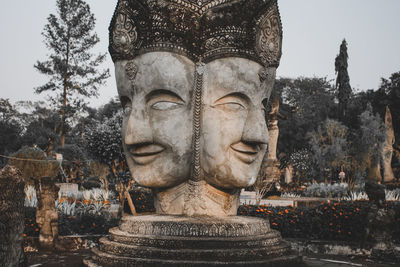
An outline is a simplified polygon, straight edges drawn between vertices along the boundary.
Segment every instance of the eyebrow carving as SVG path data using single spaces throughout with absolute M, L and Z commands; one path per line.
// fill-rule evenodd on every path
M 146 103 L 150 101 L 153 98 L 162 95 L 167 95 L 171 97 L 176 98 L 184 103 L 186 103 L 179 95 L 174 92 L 170 91 L 171 90 L 162 89 L 152 90 L 149 94 L 147 94 L 145 98 L 146 98 Z

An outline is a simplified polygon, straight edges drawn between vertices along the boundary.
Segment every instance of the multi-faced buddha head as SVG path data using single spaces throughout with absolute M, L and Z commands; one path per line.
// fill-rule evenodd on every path
M 166 213 L 179 214 L 181 210 L 188 210 L 188 205 L 196 206 L 194 199 L 206 200 L 236 202 L 231 196 L 237 194 L 237 189 L 249 186 L 255 182 L 268 142 L 268 131 L 265 118 L 265 110 L 273 85 L 281 54 L 281 26 L 276 0 L 164 0 L 158 1 L 136 0 L 119 0 L 110 28 L 110 52 L 115 63 L 118 92 L 124 109 L 123 131 L 123 145 L 130 170 L 135 180 L 142 185 L 157 189 L 161 209 Z M 167 204 L 175 201 L 174 208 L 170 209 Z M 230 206 L 225 203 L 223 210 Z

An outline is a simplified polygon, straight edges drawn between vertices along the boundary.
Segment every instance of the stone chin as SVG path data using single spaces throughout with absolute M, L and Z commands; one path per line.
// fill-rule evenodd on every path
M 234 189 L 245 188 L 251 186 L 255 183 L 257 176 L 261 166 L 263 157 L 265 152 L 265 145 L 263 149 L 250 164 L 248 161 L 244 161 L 242 157 L 246 157 L 246 155 L 233 155 L 237 152 L 228 152 L 230 160 L 229 162 L 226 162 L 216 166 L 207 166 L 211 169 L 204 169 L 204 176 L 206 181 L 211 185 L 217 188 L 224 189 Z M 205 156 L 205 160 L 212 161 L 212 159 Z

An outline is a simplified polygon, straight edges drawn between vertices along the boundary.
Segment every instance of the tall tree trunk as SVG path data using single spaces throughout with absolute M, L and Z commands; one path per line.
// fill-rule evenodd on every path
M 68 84 L 67 84 L 69 77 L 69 72 L 68 74 L 69 66 L 69 55 L 70 51 L 69 42 L 69 33 L 70 29 L 68 29 L 67 47 L 66 56 L 66 67 L 64 77 L 64 82 L 63 87 L 64 85 L 63 92 L 63 104 L 61 114 L 62 112 L 61 129 L 61 147 L 64 147 L 65 143 L 65 138 L 66 134 L 65 127 L 66 114 L 67 98 L 67 90 Z
M 66 83 L 67 78 L 65 77 L 64 83 L 63 100 L 62 112 L 61 127 L 61 147 L 64 147 L 65 143 L 65 118 L 66 108 L 67 98 L 66 94 L 67 90 L 67 81 Z

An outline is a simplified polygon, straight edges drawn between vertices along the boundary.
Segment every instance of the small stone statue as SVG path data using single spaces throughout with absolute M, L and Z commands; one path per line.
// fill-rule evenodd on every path
M 38 205 L 36 213 L 36 221 L 40 229 L 39 240 L 41 248 L 48 249 L 53 249 L 56 241 L 58 237 L 58 214 L 57 210 L 55 206 L 55 201 L 57 197 L 59 189 L 54 183 L 53 179 L 49 177 L 42 177 L 40 180 L 40 188 L 38 196 Z

